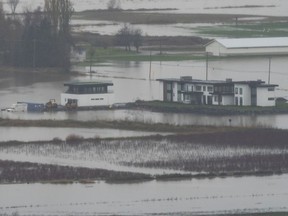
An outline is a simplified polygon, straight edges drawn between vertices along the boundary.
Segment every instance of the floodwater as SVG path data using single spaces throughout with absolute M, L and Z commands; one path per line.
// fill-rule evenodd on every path
M 46 113 L 14 113 L 0 112 L 0 118 L 19 119 L 32 120 L 47 119 L 51 120 L 55 119 L 60 120 L 64 120 L 89 121 L 98 120 L 117 121 L 121 120 L 126 121 L 133 121 L 150 124 L 157 123 L 161 123 L 175 125 L 199 125 L 222 126 L 258 127 L 288 129 L 288 114 L 258 115 L 243 115 L 209 116 L 200 114 L 178 113 L 160 113 L 141 110 L 127 110 L 109 110 L 87 111 L 74 112 L 72 113 L 68 112 Z M 26 136 L 32 136 L 29 132 Z M 228 120 L 231 119 L 231 122 Z
M 241 0 L 243 1 L 235 0 L 176 0 L 131 0 L 119 0 L 120 5 L 122 9 L 174 9 L 170 11 L 173 13 L 208 13 L 231 14 L 243 14 L 262 15 L 283 16 L 287 16 L 288 1 L 284 0 Z M 107 4 L 108 0 L 72 0 L 75 10 L 79 11 L 97 9 L 107 9 Z M 17 10 L 20 11 L 24 8 L 31 8 L 33 9 L 39 6 L 42 7 L 44 6 L 44 1 L 40 0 L 21 0 Z M 4 5 L 5 10 L 9 10 L 8 5 Z
M 186 181 L 150 182 L 134 184 L 110 184 L 99 182 L 89 185 L 74 184 L 68 185 L 33 184 L 11 185 L 0 185 L 0 214 L 17 212 L 21 215 L 123 215 L 179 215 L 227 213 L 264 212 L 288 211 L 288 202 L 287 175 L 279 176 L 205 179 Z M 38 80 L 33 77 L 0 77 L 0 108 L 7 107 L 18 101 L 37 102 L 44 103 L 53 98 L 60 102 L 60 93 L 64 91 L 63 82 L 77 79 L 82 80 L 113 80 L 116 102 L 132 102 L 136 100 L 156 100 L 161 99 L 162 95 L 161 87 L 155 79 L 162 78 L 176 78 L 189 75 L 196 79 L 205 79 L 206 75 L 205 61 L 186 61 L 182 62 L 152 62 L 151 72 L 149 62 L 128 62 L 124 63 L 112 62 L 108 65 L 92 68 L 97 72 L 90 77 L 84 68 L 76 68 L 88 76 L 74 78 Z M 175 114 L 155 113 L 138 110 L 102 110 L 96 111 L 45 113 L 30 114 L 1 112 L 0 117 L 18 119 L 70 119 L 83 121 L 100 119 L 111 120 L 127 120 L 151 123 L 159 122 L 173 124 L 224 125 L 229 125 L 229 118 L 232 126 L 263 126 L 288 129 L 288 115 L 250 116 L 226 116 L 222 117 L 188 114 Z M 164 11 L 174 13 L 212 13 L 287 16 L 288 0 L 282 0 L 176 0 L 120 0 L 122 9 L 162 9 L 169 8 L 178 10 Z M 228 78 L 236 80 L 268 79 L 268 58 L 241 58 L 209 62 L 209 79 L 222 80 Z M 44 139 L 56 136 L 63 139 L 70 132 L 79 134 L 85 137 L 96 136 L 122 136 L 122 131 L 112 130 L 86 129 L 52 130 L 48 134 L 46 128 L 0 128 L 2 140 L 11 140 L 18 139 L 30 141 L 39 138 L 38 135 Z M 288 96 L 287 70 L 288 66 L 287 57 L 273 57 L 271 63 L 271 83 L 279 84 L 277 91 L 277 96 Z M 73 0 L 75 10 L 80 11 L 88 9 L 106 9 L 107 0 Z M 44 162 L 37 157 L 25 158 L 23 151 L 21 157 L 17 152 L 13 156 L 2 153 L 0 159 L 14 159 L 33 162 L 54 163 L 67 165 L 67 161 L 46 157 Z M 173 32 L 173 35 L 186 35 L 193 34 L 189 28 L 194 26 L 178 24 L 161 26 L 162 32 Z M 43 0 L 21 0 L 17 10 L 21 11 L 24 7 L 35 8 L 39 5 L 43 7 Z M 99 33 L 115 32 L 120 23 L 113 24 L 109 23 Z M 139 26 L 152 35 L 162 35 L 155 30 L 160 26 Z M 96 166 L 114 170 L 124 170 L 124 168 L 98 162 Z M 74 165 L 88 167 L 92 164 L 76 160 Z M 91 26 L 96 26 L 100 23 L 91 23 L 78 31 L 91 30 Z M 152 170 L 141 170 L 151 174 Z M 126 130 L 123 136 L 130 136 Z M 7 3 L 4 8 L 9 11 Z M 159 173 L 164 170 L 153 170 Z M 250 7 L 257 5 L 262 7 Z
M 214 24 L 204 23 L 187 23 L 189 24 L 181 23 L 175 24 L 161 24 L 163 25 L 155 24 L 151 25 L 141 24 L 132 24 L 133 28 L 141 29 L 143 35 L 154 36 L 193 36 L 198 35 L 196 36 L 201 36 L 197 31 L 196 27 L 206 27 L 210 26 L 221 25 L 220 23 L 218 24 L 212 23 Z M 102 21 L 92 20 L 94 21 L 87 20 L 83 20 L 73 19 L 71 23 L 73 32 L 89 32 L 97 34 L 106 35 L 114 35 L 122 28 L 124 23 L 120 22 L 112 22 Z M 161 31 L 158 30 L 161 29 Z
M 1 212 L 10 214 L 17 211 L 21 216 L 30 215 L 71 215 L 75 216 L 102 215 L 169 215 L 220 214 L 224 213 L 228 214 L 239 213 L 288 211 L 288 189 L 287 184 L 288 178 L 287 174 L 282 176 L 258 177 L 226 178 L 222 178 L 163 182 L 153 181 L 143 183 L 129 184 L 108 184 L 104 182 L 98 182 L 94 184 L 86 185 L 79 184 L 61 185 L 40 184 L 4 185 L 0 185 L 0 195 L 5 194 L 5 198 L 1 196 L 0 209 Z
M 59 103 L 61 92 L 65 91 L 63 82 L 74 80 L 111 80 L 114 84 L 113 88 L 115 96 L 115 103 L 120 103 L 133 102 L 137 100 L 162 100 L 162 89 L 160 84 L 156 79 L 163 78 L 178 78 L 181 76 L 191 76 L 196 79 L 205 79 L 206 73 L 206 62 L 203 60 L 199 61 L 163 62 L 152 62 L 151 67 L 149 62 L 111 62 L 103 66 L 92 67 L 95 72 L 90 76 L 86 68 L 73 68 L 86 76 L 72 77 L 67 77 L 67 80 L 59 81 L 57 77 L 53 80 L 37 80 L 33 83 L 33 76 L 28 79 L 17 78 L 11 78 L 13 81 L 7 82 L 4 77 L 0 78 L 0 82 L 5 84 L 0 86 L 0 106 L 1 108 L 10 106 L 18 101 L 37 102 L 46 103 L 50 98 L 55 98 Z M 257 115 L 249 116 L 245 115 L 229 116 L 210 116 L 190 114 L 171 114 L 159 113 L 137 110 L 100 110 L 98 111 L 64 112 L 50 113 L 35 113 L 31 114 L 23 113 L 13 113 L 1 112 L 0 117 L 4 118 L 23 119 L 70 119 L 82 121 L 95 120 L 126 120 L 143 122 L 148 123 L 158 123 L 158 122 L 181 125 L 193 124 L 198 125 L 230 125 L 229 119 L 232 119 L 231 126 L 261 126 L 288 129 L 288 115 Z M 244 58 L 228 59 L 213 61 L 209 61 L 208 74 L 208 78 L 212 80 L 224 80 L 227 78 L 231 78 L 236 81 L 245 80 L 256 80 L 261 79 L 267 82 L 269 73 L 269 59 L 265 57 Z M 287 69 L 288 65 L 287 57 L 271 57 L 271 83 L 279 85 L 276 92 L 277 97 L 288 97 Z
M 91 129 L 87 128 L 62 128 L 30 127 L 0 127 L 0 142 L 10 141 L 10 140 L 27 142 L 31 141 L 50 140 L 57 138 L 64 140 L 70 135 L 75 135 L 80 136 L 84 138 L 107 138 L 132 137 L 147 136 L 159 134 L 159 133 L 122 130 L 114 129 L 105 129 L 95 128 Z

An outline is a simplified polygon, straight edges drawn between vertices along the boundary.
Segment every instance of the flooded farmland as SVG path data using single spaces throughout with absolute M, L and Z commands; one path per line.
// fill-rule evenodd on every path
M 233 158 L 233 164 L 239 171 L 242 167 L 239 161 L 248 166 L 252 163 L 263 165 L 270 172 L 270 158 L 277 164 L 278 175 L 254 176 L 199 178 L 179 180 L 174 179 L 111 183 L 96 179 L 94 183 L 52 184 L 30 183 L 18 184 L 14 178 L 14 184 L 0 184 L 0 215 L 43 216 L 137 215 L 141 216 L 170 215 L 184 216 L 193 215 L 232 215 L 237 213 L 288 212 L 288 203 L 287 174 L 281 174 L 288 151 L 286 145 L 277 146 L 279 139 L 272 140 L 273 147 L 259 142 L 255 148 L 238 143 L 236 147 L 215 145 L 216 141 L 204 144 L 189 141 L 188 143 L 168 142 L 164 138 L 159 142 L 159 136 L 152 142 L 143 141 L 148 136 L 158 134 L 153 132 L 141 132 L 100 128 L 68 128 L 0 127 L 0 161 L 15 161 L 21 163 L 30 163 L 60 166 L 80 167 L 105 170 L 156 175 L 205 173 L 218 166 L 217 162 Z M 135 102 L 137 100 L 161 100 L 163 93 L 157 78 L 178 78 L 182 76 L 191 76 L 196 79 L 205 79 L 206 65 L 205 59 L 196 61 L 164 62 L 125 62 L 111 61 L 93 67 L 93 74 L 88 73 L 89 69 L 81 66 L 72 68 L 80 74 L 40 77 L 35 73 L 13 76 L 0 74 L 0 108 L 6 108 L 19 101 L 44 103 L 54 98 L 59 103 L 61 92 L 65 91 L 64 82 L 79 80 L 83 81 L 108 80 L 114 82 L 115 103 Z M 149 112 L 141 110 L 110 109 L 75 112 L 12 113 L 1 111 L 0 118 L 9 119 L 40 120 L 38 119 L 89 121 L 99 120 L 116 121 L 133 121 L 147 123 L 165 123 L 175 125 L 201 125 L 255 127 L 288 129 L 288 115 L 255 115 L 211 116 L 182 113 L 181 114 Z M 159 13 L 243 14 L 265 16 L 287 16 L 288 1 L 284 0 L 163 0 L 119 0 L 122 10 L 130 9 L 134 10 L 145 9 Z M 288 97 L 287 69 L 288 65 L 287 56 L 271 57 L 271 66 L 268 57 L 236 58 L 217 60 L 209 60 L 208 69 L 208 77 L 212 80 L 223 80 L 230 78 L 236 81 L 261 79 L 267 82 L 269 69 L 271 69 L 271 83 L 279 85 L 276 92 L 278 97 Z M 200 24 L 187 24 L 179 23 L 168 25 L 134 25 L 144 30 L 146 35 L 159 36 L 189 36 L 195 34 L 193 28 L 200 26 L 210 26 L 210 23 Z M 118 30 L 122 23 L 117 22 L 79 20 L 74 19 L 72 23 L 76 32 L 89 32 L 112 35 Z M 106 9 L 108 0 L 73 0 L 75 11 Z M 83 145 L 65 143 L 65 138 L 72 134 L 88 138 L 95 138 L 95 143 L 84 142 Z M 24 7 L 35 8 L 39 5 L 43 7 L 43 0 L 21 0 L 17 9 L 19 13 Z M 212 165 L 205 170 L 195 169 L 196 165 L 209 160 Z M 116 138 L 109 141 L 99 142 L 100 138 Z M 58 138 L 56 143 L 44 141 Z M 139 136 L 144 136 L 141 141 L 135 139 Z M 235 167 L 230 168 L 229 172 L 235 172 Z M 4 168 L 0 167 L 0 174 L 4 172 Z M 7 3 L 4 8 L 9 11 Z M 157 55 L 160 51 L 151 53 Z M 31 171 L 33 167 L 25 168 Z

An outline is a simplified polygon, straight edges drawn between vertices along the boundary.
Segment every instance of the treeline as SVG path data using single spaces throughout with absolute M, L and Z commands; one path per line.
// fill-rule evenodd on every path
M 21 14 L 15 15 L 15 13 L 5 14 L 1 1 L 0 4 L 0 64 L 5 65 L 28 67 L 56 67 L 69 68 L 70 64 L 70 48 L 72 44 L 72 40 L 70 30 L 70 22 L 73 11 L 73 8 L 70 0 L 44 0 L 44 7 L 42 10 L 40 7 L 33 11 L 26 10 Z

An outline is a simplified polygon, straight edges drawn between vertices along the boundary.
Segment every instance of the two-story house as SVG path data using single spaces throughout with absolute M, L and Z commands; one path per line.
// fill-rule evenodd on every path
M 192 79 L 192 76 L 187 76 L 183 77 L 180 77 L 180 79 L 158 79 L 163 85 L 163 101 L 177 102 L 189 104 L 194 104 L 203 105 L 207 104 L 212 105 L 225 105 L 248 106 L 275 106 L 275 88 L 279 85 L 270 84 L 266 84 L 262 80 L 252 81 L 237 81 L 233 82 L 231 78 L 224 81 L 202 80 Z

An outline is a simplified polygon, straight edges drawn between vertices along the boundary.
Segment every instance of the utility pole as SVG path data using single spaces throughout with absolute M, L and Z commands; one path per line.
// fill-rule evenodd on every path
M 34 39 L 33 42 L 33 67 L 35 70 L 36 64 L 36 39 Z
M 206 52 L 206 82 L 208 79 L 208 73 L 209 59 L 209 54 L 210 53 Z
M 151 75 L 152 71 L 151 73 L 152 69 L 152 54 L 150 50 L 150 61 L 149 74 L 149 80 L 151 80 Z
M 269 67 L 268 80 L 268 84 L 270 84 L 271 70 L 271 57 L 269 57 Z

